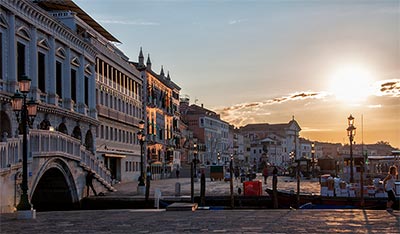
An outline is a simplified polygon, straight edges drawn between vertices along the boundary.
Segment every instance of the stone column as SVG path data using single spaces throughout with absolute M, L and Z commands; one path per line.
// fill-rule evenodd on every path
M 89 94 L 88 107 L 89 111 L 89 115 L 94 118 L 97 118 L 96 101 L 96 100 L 101 97 L 96 97 L 96 79 L 95 74 L 96 76 L 95 64 L 91 64 L 91 69 L 92 73 L 89 78 L 89 89 L 88 87 Z M 98 93 L 99 96 L 101 94 L 99 93 Z M 100 90 L 98 91 L 100 92 Z
M 49 47 L 48 70 L 48 75 L 46 81 L 48 81 L 48 83 L 46 86 L 46 91 L 48 94 L 48 99 L 47 101 L 51 104 L 58 105 L 58 99 L 56 99 L 57 95 L 56 94 L 56 68 L 56 50 L 55 39 L 53 36 L 49 36 Z
M 9 35 L 8 46 L 9 48 L 8 53 L 8 57 L 6 61 L 8 61 L 8 65 L 9 69 L 7 69 L 9 74 L 8 77 L 9 85 L 7 89 L 9 91 L 13 93 L 18 89 L 17 68 L 16 61 L 17 57 L 16 55 L 16 51 L 15 20 L 15 15 L 11 14 L 9 18 Z
M 72 110 L 73 108 L 71 96 L 71 55 L 70 48 L 68 47 L 64 50 L 66 51 L 66 55 L 65 60 L 63 72 L 63 86 L 62 84 L 63 91 L 63 95 L 62 100 L 63 98 L 63 104 L 64 108 L 69 109 L 67 110 Z
M 29 72 L 28 77 L 32 80 L 31 83 L 31 88 L 32 92 L 31 94 L 34 100 L 40 100 L 40 96 L 38 92 L 38 62 L 37 35 L 37 30 L 36 28 L 32 26 L 31 29 L 31 39 L 29 45 L 29 60 L 28 64 L 29 68 Z
M 84 96 L 85 98 L 85 71 L 84 73 L 85 65 L 85 59 L 83 55 L 81 54 L 79 57 L 80 62 L 80 66 L 78 68 L 76 82 L 76 87 L 77 100 L 78 112 L 84 114 L 86 114 L 85 111 Z

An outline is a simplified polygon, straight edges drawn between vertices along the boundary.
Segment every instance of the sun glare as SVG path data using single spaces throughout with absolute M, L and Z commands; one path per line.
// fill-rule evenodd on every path
M 372 75 L 368 70 L 362 67 L 356 66 L 347 66 L 339 69 L 332 75 L 330 79 L 329 90 L 336 98 L 336 99 L 350 103 L 354 103 L 364 101 L 367 97 L 373 93 L 373 90 L 371 89 Z

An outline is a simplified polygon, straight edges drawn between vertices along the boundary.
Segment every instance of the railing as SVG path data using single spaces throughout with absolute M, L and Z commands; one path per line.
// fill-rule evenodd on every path
M 22 155 L 19 153 L 22 149 L 21 142 L 19 139 L 8 138 L 6 142 L 0 142 L 0 172 L 6 171 L 8 170 L 14 165 L 18 163 L 20 159 L 19 155 Z
M 91 170 L 99 175 L 99 179 L 111 184 L 111 175 L 109 171 L 97 160 L 94 154 L 86 149 L 81 143 L 81 141 L 70 136 L 59 132 L 44 130 L 31 130 L 30 133 L 31 148 L 34 157 L 41 156 L 50 156 L 57 155 L 69 158 L 76 161 L 86 170 Z
M 89 170 L 93 171 L 97 174 L 96 178 L 107 188 L 111 189 L 111 175 L 108 169 L 98 160 L 92 152 L 87 150 L 81 143 L 81 141 L 63 133 L 54 131 L 31 129 L 29 133 L 28 143 L 32 153 L 28 157 L 53 157 L 55 156 L 67 158 L 75 161 L 85 170 L 89 171 Z M 22 155 L 22 137 L 20 138 L 8 138 L 6 142 L 0 142 L 0 173 L 8 171 L 12 167 L 19 163 Z

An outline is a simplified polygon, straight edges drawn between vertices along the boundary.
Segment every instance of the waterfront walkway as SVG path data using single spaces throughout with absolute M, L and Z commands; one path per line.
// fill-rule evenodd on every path
M 175 189 L 176 183 L 180 183 L 180 195 L 185 196 L 190 196 L 191 183 L 189 178 L 171 178 L 163 180 L 152 180 L 150 184 L 150 197 L 154 196 L 154 190 L 159 189 L 163 196 L 175 196 Z M 230 196 L 230 181 L 221 181 L 217 180 L 213 181 L 206 177 L 206 196 Z M 120 183 L 113 186 L 118 190 L 115 192 L 110 192 L 106 193 L 106 196 L 140 196 L 137 191 L 137 182 L 130 182 L 128 183 Z M 320 187 L 318 179 L 303 179 L 300 184 L 301 188 L 301 192 L 319 194 L 320 192 Z M 289 177 L 284 177 L 278 176 L 278 190 L 291 191 L 297 191 L 297 180 Z M 242 189 L 242 196 L 244 192 L 243 185 L 239 180 L 234 180 L 234 191 L 235 195 L 238 195 L 238 188 Z M 272 185 L 272 177 L 268 177 L 267 185 L 262 183 L 262 195 L 268 195 L 265 191 L 266 186 L 270 188 Z M 195 196 L 200 196 L 200 178 L 198 181 L 194 183 L 194 192 Z M 257 174 L 257 178 L 252 181 L 262 181 L 262 176 Z
M 35 233 L 92 233 L 98 234 L 121 233 L 293 233 L 380 233 L 400 233 L 400 217 L 392 215 L 383 210 L 208 210 L 182 211 L 148 210 L 94 210 L 90 211 L 39 212 L 34 220 L 16 220 L 12 214 L 0 214 L 0 233 L 14 234 Z
M 167 211 L 163 209 L 155 209 L 91 210 L 69 211 L 38 212 L 34 220 L 17 220 L 14 214 L 0 214 L 0 233 L 12 234 L 35 233 L 115 233 L 400 233 L 400 212 L 396 211 L 392 214 L 382 210 L 301 210 L 265 209 L 261 210 L 231 209 L 212 209 L 201 209 L 190 211 Z M 190 195 L 190 178 L 185 178 L 160 180 L 151 181 L 150 197 L 153 197 L 155 189 L 159 189 L 163 196 L 175 196 L 175 183 L 180 182 L 182 196 Z M 104 197 L 133 197 L 140 200 L 144 196 L 137 193 L 137 181 L 132 183 L 120 184 L 115 185 L 118 192 L 106 193 Z M 206 196 L 219 195 L 229 195 L 229 182 L 207 180 Z M 296 190 L 296 180 L 285 177 L 279 177 L 278 188 L 282 190 Z M 319 192 L 319 183 L 315 180 L 305 180 L 301 182 L 303 192 Z M 198 196 L 200 189 L 200 182 L 195 182 L 195 196 Z M 237 194 L 237 187 L 241 187 L 241 183 L 235 182 L 234 187 Z M 270 177 L 267 185 L 271 183 Z

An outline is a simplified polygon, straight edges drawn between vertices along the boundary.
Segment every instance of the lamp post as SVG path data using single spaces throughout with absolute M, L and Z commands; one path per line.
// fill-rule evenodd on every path
M 353 165 L 353 152 L 352 148 L 354 137 L 356 133 L 356 127 L 354 127 L 354 118 L 350 113 L 350 116 L 348 118 L 348 124 L 347 133 L 349 138 L 350 144 L 350 183 L 354 183 Z
M 193 148 L 194 146 L 194 156 L 193 161 L 194 173 L 193 171 L 194 175 L 193 176 L 196 181 L 197 179 L 197 171 L 196 167 L 197 163 L 197 143 L 194 143 Z
M 229 166 L 230 174 L 230 192 L 231 204 L 231 208 L 234 208 L 234 201 L 233 184 L 233 154 L 231 154 L 230 157 L 230 162 Z
M 22 192 L 21 197 L 19 203 L 16 208 L 20 211 L 32 209 L 30 204 L 27 192 L 28 191 L 27 168 L 27 154 L 28 156 L 27 148 L 28 150 L 27 141 L 27 128 L 32 124 L 37 113 L 37 103 L 32 99 L 29 101 L 27 101 L 27 95 L 30 91 L 31 79 L 24 75 L 18 80 L 20 91 L 21 92 L 17 91 L 12 98 L 12 108 L 16 115 L 18 123 L 21 125 L 23 136 L 22 169 L 22 181 L 21 188 Z
M 293 165 L 295 158 L 294 153 L 292 150 L 289 155 L 290 161 L 290 169 L 292 174 L 295 175 L 294 168 L 293 169 Z
M 312 163 L 312 176 L 314 179 L 315 175 L 315 143 L 313 142 L 311 143 L 311 147 Z
M 144 121 L 140 121 L 139 124 L 139 132 L 137 133 L 137 137 L 139 141 L 140 145 L 140 173 L 139 182 L 138 186 L 145 186 L 144 179 L 144 170 L 143 159 L 144 151 L 143 147 L 146 139 L 146 136 L 144 132 Z

